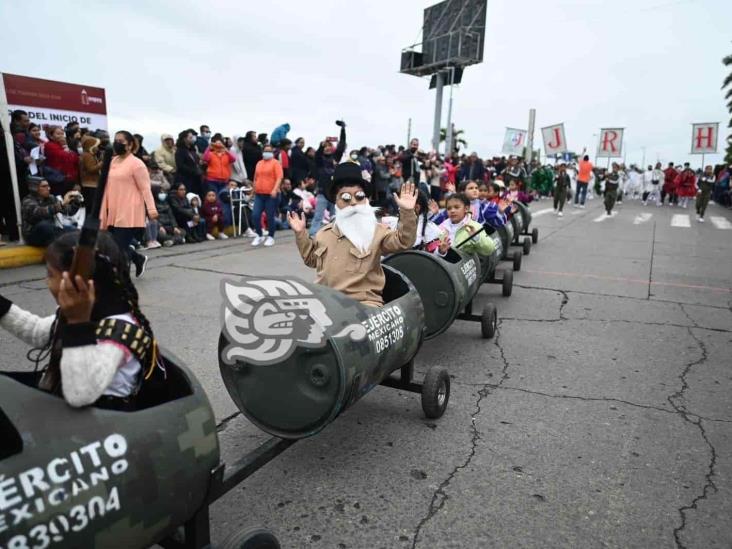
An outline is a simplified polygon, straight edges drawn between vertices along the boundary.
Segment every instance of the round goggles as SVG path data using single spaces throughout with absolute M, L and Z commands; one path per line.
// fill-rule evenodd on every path
M 357 191 L 356 193 L 352 194 L 348 192 L 344 192 L 338 195 L 338 199 L 349 204 L 354 201 L 358 203 L 364 201 L 366 198 L 366 193 L 362 191 Z

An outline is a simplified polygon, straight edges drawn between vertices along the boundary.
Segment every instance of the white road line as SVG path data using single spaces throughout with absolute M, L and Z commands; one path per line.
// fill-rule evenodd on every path
M 593 220 L 595 222 L 600 222 L 604 221 L 607 217 L 605 213 L 602 214 Z
M 642 213 L 638 215 L 634 219 L 633 223 L 634 225 L 638 225 L 646 222 L 650 220 L 653 216 L 653 214 L 649 213 Z
M 687 228 L 691 227 L 689 215 L 683 214 L 674 214 L 671 220 L 671 227 Z
M 535 212 L 531 212 L 532 214 L 532 218 L 538 217 L 540 216 L 554 211 L 553 208 L 548 208 L 540 210 L 539 210 Z
M 723 217 L 717 216 L 710 216 L 710 220 L 714 225 L 717 229 L 728 230 L 732 229 L 732 223 Z

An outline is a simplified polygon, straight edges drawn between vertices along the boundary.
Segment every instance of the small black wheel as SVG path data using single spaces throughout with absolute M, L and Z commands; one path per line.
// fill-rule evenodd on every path
M 505 268 L 503 273 L 502 284 L 502 295 L 505 297 L 509 297 L 512 295 L 513 277 L 513 272 L 510 268 Z
M 521 270 L 523 252 L 520 250 L 514 250 L 513 255 L 513 272 L 517 272 Z
M 528 255 L 530 254 L 532 242 L 531 240 L 528 236 L 523 239 L 523 245 L 522 243 L 523 249 L 523 253 L 524 255 Z
M 490 339 L 494 337 L 497 326 L 497 310 L 494 304 L 489 302 L 483 310 L 481 317 L 481 334 L 484 339 Z
M 430 419 L 435 419 L 439 418 L 444 414 L 449 400 L 450 392 L 450 378 L 446 369 L 438 367 L 431 367 L 427 372 L 422 384 L 421 401 L 423 410 L 426 417 Z
M 275 535 L 269 530 L 263 527 L 248 527 L 234 532 L 227 537 L 217 549 L 282 549 Z
M 539 236 L 539 232 L 538 228 L 534 228 L 531 233 L 532 242 L 535 244 L 538 243 Z

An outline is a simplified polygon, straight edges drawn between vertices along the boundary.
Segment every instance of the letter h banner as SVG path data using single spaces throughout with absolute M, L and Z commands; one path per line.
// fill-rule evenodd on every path
M 719 123 L 692 123 L 692 130 L 691 154 L 703 154 L 716 153 L 717 149 L 718 133 Z

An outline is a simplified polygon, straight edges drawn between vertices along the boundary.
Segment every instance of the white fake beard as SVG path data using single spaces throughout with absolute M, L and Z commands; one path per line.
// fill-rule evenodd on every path
M 369 249 L 374 237 L 377 221 L 374 209 L 368 204 L 361 204 L 363 205 L 349 206 L 341 209 L 336 206 L 335 221 L 335 225 L 344 236 L 357 248 L 363 253 Z

